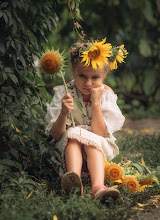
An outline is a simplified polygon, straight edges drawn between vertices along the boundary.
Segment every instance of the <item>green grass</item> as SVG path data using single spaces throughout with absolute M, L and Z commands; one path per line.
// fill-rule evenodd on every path
M 125 137 L 118 139 L 117 143 L 122 154 L 124 158 L 129 160 L 129 159 L 133 161 L 140 161 L 140 160 L 142 156 L 144 160 L 146 164 L 146 165 L 152 168 L 156 168 L 159 164 L 160 166 L 160 156 L 159 152 L 160 146 L 160 134 L 146 135 L 142 134 L 144 135 L 131 134 L 133 135 L 125 134 L 127 135 L 122 135 Z M 139 157 L 138 155 L 139 153 Z
M 143 192 L 135 193 L 129 193 L 124 190 L 121 190 L 121 196 L 116 202 L 109 200 L 102 204 L 99 200 L 95 201 L 90 199 L 89 194 L 91 189 L 89 183 L 86 183 L 85 188 L 85 193 L 84 197 L 80 197 L 73 193 L 68 197 L 60 190 L 60 179 L 56 178 L 51 183 L 43 180 L 31 189 L 23 187 L 7 185 L 7 183 L 3 185 L 3 189 L 0 193 L 0 200 L 1 204 L 0 209 L 0 219 L 3 220 L 17 220 L 44 219 L 42 220 L 52 219 L 55 214 L 59 220 L 119 220 L 140 219 L 141 211 L 135 209 L 137 202 L 145 203 L 149 200 L 151 195 L 160 194 L 160 187 L 149 188 Z M 123 138 L 119 139 L 117 143 L 124 158 L 138 161 L 143 157 L 146 163 L 151 169 L 155 169 L 159 164 L 160 159 L 159 152 L 160 135 L 142 136 L 128 135 L 126 134 Z M 32 191 L 34 192 L 28 199 L 27 196 Z M 156 208 L 151 205 L 150 204 L 149 209 Z M 139 152 L 142 156 L 138 156 Z

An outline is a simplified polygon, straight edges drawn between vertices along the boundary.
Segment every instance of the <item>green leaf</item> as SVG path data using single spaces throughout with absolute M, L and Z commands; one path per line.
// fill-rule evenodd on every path
M 121 162 L 122 160 L 122 154 L 120 152 L 116 157 L 112 159 L 112 163 L 113 162 L 117 164 Z
M 37 75 L 35 77 L 35 82 L 37 86 L 45 86 L 45 84 L 42 78 Z
M 16 167 L 21 171 L 22 169 L 22 165 L 20 163 L 16 162 L 15 163 Z
M 10 90 L 9 95 L 12 96 L 16 96 L 16 93 L 14 89 L 10 86 Z
M 0 159 L 0 164 L 9 166 L 14 167 L 12 166 L 16 167 L 15 162 L 13 160 L 7 159 L 2 159 L 1 161 Z
M 24 89 L 25 93 L 30 94 L 31 94 L 31 90 L 28 88 L 26 88 Z
M 14 113 L 13 111 L 14 116 L 19 116 L 22 111 L 22 109 L 21 108 L 18 108 L 14 109 Z
M 19 84 L 17 77 L 13 74 L 8 74 L 8 75 L 12 81 L 16 84 Z
M 37 113 L 41 116 L 39 117 L 43 117 L 43 110 L 39 107 L 41 106 L 36 105 L 34 105 L 33 104 L 32 109 L 34 109 L 35 113 Z M 33 112 L 33 111 L 32 110 L 32 112 Z
M 144 56 L 145 57 L 150 57 L 152 55 L 152 51 L 148 41 L 145 39 L 141 39 L 139 44 L 139 48 L 140 54 Z
M 39 103 L 39 99 L 38 98 L 34 96 L 35 97 L 32 97 L 31 101 L 31 105 L 35 105 Z
M 17 45 L 17 54 L 19 54 L 22 48 L 22 44 L 20 43 L 15 44 Z
M 126 73 L 128 74 L 125 74 L 122 80 L 123 82 L 123 86 L 129 91 L 133 90 L 131 89 L 135 87 L 136 83 L 136 79 L 134 75 L 135 74 L 130 73 Z
M 157 21 L 155 17 L 154 18 L 155 11 L 154 13 L 154 9 L 152 9 L 152 6 L 150 1 L 145 1 L 145 6 L 141 9 L 143 9 L 143 14 L 146 20 L 154 26 L 158 25 L 157 24 Z
M 146 95 L 148 95 L 152 94 L 155 90 L 156 78 L 157 78 L 156 76 L 156 72 L 153 71 L 155 70 L 149 70 L 147 71 L 146 71 L 144 80 L 143 84 L 143 88 Z
M 8 67 L 5 67 L 4 71 L 7 73 L 12 73 L 12 69 Z
M 19 156 L 18 151 L 13 148 L 11 148 L 10 152 L 17 160 Z
M 160 88 L 159 88 L 156 93 L 154 98 L 156 98 L 154 99 L 158 102 L 160 102 Z
M 4 55 L 6 52 L 6 48 L 3 42 L 2 44 L 0 41 L 0 52 Z
M 7 7 L 8 3 L 9 2 L 4 2 L 2 3 L 0 8 L 3 9 Z
M 13 21 L 12 18 L 11 12 L 7 10 L 5 10 L 6 13 L 8 17 L 8 26 L 11 26 L 13 22 L 11 21 Z
M 39 89 L 42 94 L 44 98 L 46 98 L 48 103 L 51 103 L 52 99 L 52 97 L 47 91 L 45 88 L 46 87 L 39 87 Z
M 84 110 L 81 100 L 78 98 L 74 98 L 74 102 L 75 102 L 77 106 L 86 117 L 87 115 Z
M 3 17 L 6 24 L 7 27 L 9 21 L 8 17 L 4 11 L 3 13 Z
M 21 54 L 19 57 L 19 58 L 22 63 L 24 67 L 26 67 L 26 63 L 24 58 Z
M 160 166 L 157 166 L 156 170 L 157 170 L 159 176 L 160 174 Z
M 131 163 L 131 166 L 135 167 L 138 171 L 140 174 L 144 174 L 144 170 L 142 164 L 136 163 Z

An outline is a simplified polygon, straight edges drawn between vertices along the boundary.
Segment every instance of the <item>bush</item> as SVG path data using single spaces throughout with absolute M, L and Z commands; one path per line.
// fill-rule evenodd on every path
M 15 176 L 20 176 L 22 172 L 27 171 L 32 174 L 39 175 L 47 174 L 46 169 L 48 163 L 46 158 L 47 150 L 47 146 L 49 142 L 48 137 L 45 135 L 44 130 L 45 126 L 44 119 L 46 111 L 46 102 L 50 102 L 51 98 L 44 86 L 45 84 L 41 78 L 37 73 L 35 62 L 39 57 L 42 50 L 44 42 L 48 42 L 46 36 L 57 26 L 58 20 L 55 9 L 60 1 L 56 1 L 48 0 L 44 2 L 43 0 L 36 1 L 32 0 L 22 0 L 24 1 L 13 0 L 5 1 L 0 1 L 0 74 L 0 83 L 1 87 L 0 92 L 0 129 L 1 135 L 0 140 L 0 144 L 2 148 L 0 168 L 1 175 L 2 174 L 7 171 L 11 176 L 12 174 L 10 171 L 16 172 Z

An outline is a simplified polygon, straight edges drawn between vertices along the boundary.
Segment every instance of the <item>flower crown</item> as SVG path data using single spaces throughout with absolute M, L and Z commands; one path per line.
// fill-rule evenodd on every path
M 91 45 L 86 48 L 81 48 L 79 57 L 83 57 L 82 58 L 81 62 L 85 62 L 85 64 L 83 65 L 87 66 L 92 65 L 93 69 L 102 68 L 104 64 L 105 63 L 109 63 L 109 66 L 111 70 L 116 69 L 118 68 L 117 61 L 120 63 L 124 62 L 124 58 L 126 58 L 128 53 L 126 49 L 125 50 L 124 45 L 118 46 L 114 46 L 114 47 L 109 43 L 104 43 L 106 42 L 106 38 L 104 38 L 101 42 L 97 42 L 97 41 L 91 43 Z

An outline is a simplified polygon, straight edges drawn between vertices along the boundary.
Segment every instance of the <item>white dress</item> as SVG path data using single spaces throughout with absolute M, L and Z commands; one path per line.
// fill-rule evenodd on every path
M 67 131 L 63 136 L 60 141 L 56 142 L 52 139 L 52 145 L 51 150 L 52 148 L 51 158 L 54 164 L 55 169 L 60 176 L 65 172 L 65 161 L 64 156 L 65 148 L 67 145 L 69 139 L 75 139 L 79 141 L 83 145 L 90 147 L 94 147 L 98 150 L 102 152 L 107 161 L 111 160 L 119 153 L 119 149 L 115 143 L 116 138 L 113 135 L 114 132 L 120 129 L 123 125 L 125 119 L 120 110 L 116 102 L 118 97 L 112 91 L 108 90 L 104 90 L 104 91 L 101 97 L 101 108 L 105 123 L 108 131 L 104 137 L 98 135 L 91 132 L 91 117 L 92 111 L 90 102 L 83 102 L 82 95 L 80 91 L 76 88 L 73 81 L 68 84 L 68 89 L 73 98 L 80 98 L 85 114 L 85 116 L 76 104 L 74 102 L 74 108 L 72 112 L 76 127 L 73 129 L 71 122 L 70 117 L 67 118 Z M 65 91 L 64 86 L 58 86 L 54 88 L 55 94 L 50 105 L 48 106 L 47 110 L 46 121 L 47 123 L 46 132 L 50 133 L 53 124 L 57 119 L 60 113 L 62 104 L 61 103 L 61 99 L 65 96 Z M 86 155 L 83 150 L 83 158 L 86 162 Z

